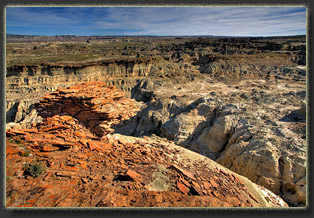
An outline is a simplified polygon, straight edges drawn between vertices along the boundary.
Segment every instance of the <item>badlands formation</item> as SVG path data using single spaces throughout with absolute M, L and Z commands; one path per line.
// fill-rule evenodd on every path
M 6 134 L 6 207 L 260 207 L 301 207 L 307 205 L 306 170 L 307 158 L 306 135 L 306 79 L 305 36 L 264 38 L 174 37 L 39 37 L 7 35 L 6 114 L 7 127 Z

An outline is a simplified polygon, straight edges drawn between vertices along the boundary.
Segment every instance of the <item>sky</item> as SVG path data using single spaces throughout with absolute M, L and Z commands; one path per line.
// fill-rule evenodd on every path
M 204 35 L 227 36 L 271 36 L 302 35 L 306 34 L 306 7 L 6 7 L 6 34 L 12 34 L 35 35 L 71 35 L 84 36 L 101 35 L 105 36 L 122 35 L 152 35 L 165 36 Z

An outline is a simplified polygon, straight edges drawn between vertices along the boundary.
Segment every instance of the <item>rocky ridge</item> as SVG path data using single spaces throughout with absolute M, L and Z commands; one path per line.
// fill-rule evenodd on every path
M 127 97 L 131 97 L 132 89 L 142 80 L 148 77 L 154 80 L 162 78 L 167 79 L 169 83 L 184 83 L 193 80 L 198 72 L 209 74 L 216 78 L 222 79 L 263 77 L 267 75 L 271 77 L 284 66 L 305 65 L 305 37 L 245 38 L 231 38 L 164 37 L 90 37 L 89 41 L 83 37 L 68 37 L 59 36 L 55 37 L 55 42 L 47 42 L 48 38 L 31 36 L 8 36 L 8 40 L 30 39 L 28 43 L 8 41 L 6 52 L 7 69 L 6 76 L 7 113 L 6 118 L 7 122 L 18 122 L 24 119 L 25 115 L 31 111 L 31 105 L 37 102 L 47 93 L 54 91 L 59 87 L 71 86 L 81 82 L 96 81 L 104 81 L 125 91 Z M 287 70 L 283 70 L 282 74 L 286 74 Z
M 287 207 L 286 203 L 273 193 L 241 176 L 236 174 L 205 157 L 176 145 L 172 142 L 158 137 L 152 138 L 137 138 L 115 134 L 111 134 L 106 128 L 101 135 L 91 127 L 90 123 L 86 123 L 84 116 L 73 116 L 73 109 L 79 106 L 95 115 L 91 120 L 101 120 L 97 124 L 102 125 L 105 120 L 119 116 L 121 120 L 127 119 L 136 106 L 134 102 L 121 96 L 119 91 L 114 91 L 112 86 L 94 82 L 59 90 L 43 98 L 37 106 L 37 110 L 44 107 L 46 112 L 42 122 L 33 123 L 31 128 L 25 129 L 13 129 L 7 130 L 6 168 L 7 172 L 6 207 L 13 207 L 180 207 Z M 91 105 L 87 102 L 99 102 L 105 100 L 112 106 L 124 103 L 124 107 L 117 106 L 114 110 L 104 110 L 103 104 Z M 46 106 L 53 101 L 66 111 L 59 111 L 52 107 Z M 78 100 L 78 95 L 83 99 L 73 104 L 67 104 L 67 97 Z M 88 91 L 95 92 L 92 98 L 88 96 Z
M 116 132 L 127 135 L 138 136 L 158 136 L 167 138 L 177 144 L 208 157 L 257 183 L 266 187 L 282 197 L 292 206 L 306 206 L 306 138 L 305 134 L 306 120 L 306 107 L 305 100 L 306 94 L 305 37 L 299 37 L 245 38 L 164 38 L 143 39 L 139 38 L 124 39 L 120 42 L 113 42 L 121 39 L 98 40 L 82 43 L 36 43 L 27 44 L 30 48 L 18 47 L 8 48 L 7 95 L 7 121 L 14 121 L 19 123 L 7 123 L 7 129 L 27 128 L 34 122 L 41 122 L 43 119 L 33 105 L 44 95 L 61 87 L 71 86 L 83 81 L 106 81 L 110 84 L 115 84 L 129 96 L 145 103 L 135 103 L 140 109 L 134 117 L 109 127 Z M 28 59 L 36 64 L 13 64 L 17 59 L 27 63 Z M 47 57 L 37 56 L 45 50 Z M 105 57 L 95 57 L 96 54 L 105 54 Z M 59 56 L 54 59 L 50 57 L 55 53 Z M 47 105 L 54 104 L 51 98 Z
M 146 80 L 142 82 L 137 91 L 133 95 L 135 99 L 146 101 L 145 107 L 134 117 L 113 127 L 117 133 L 136 136 L 155 134 L 173 141 L 177 144 L 211 158 L 224 166 L 250 179 L 256 183 L 264 186 L 282 197 L 292 205 L 306 205 L 306 139 L 305 130 L 306 126 L 305 119 L 306 114 L 304 78 L 300 80 L 294 80 L 295 76 L 305 75 L 302 69 L 294 68 L 291 74 L 286 74 L 284 79 L 254 79 L 227 81 L 220 82 L 213 79 L 209 75 L 183 85 L 160 85 Z

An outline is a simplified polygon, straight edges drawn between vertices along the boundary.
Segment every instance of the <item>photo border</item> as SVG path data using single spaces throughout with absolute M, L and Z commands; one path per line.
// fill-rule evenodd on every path
M 5 177 L 2 176 L 0 185 L 2 189 L 1 204 L 1 209 L 0 214 L 13 215 L 20 215 L 41 216 L 47 212 L 53 215 L 69 215 L 75 213 L 79 213 L 74 216 L 103 215 L 111 214 L 109 216 L 120 215 L 126 216 L 135 215 L 151 216 L 153 212 L 163 216 L 184 215 L 188 216 L 203 215 L 215 215 L 230 216 L 230 217 L 247 215 L 250 216 L 254 213 L 258 213 L 262 212 L 262 216 L 268 215 L 281 216 L 279 215 L 288 216 L 306 216 L 312 213 L 310 196 L 312 196 L 310 185 L 312 175 L 310 171 L 311 162 L 310 155 L 313 151 L 310 147 L 311 137 L 310 132 L 311 114 L 310 110 L 312 106 L 313 101 L 311 101 L 312 96 L 311 83 L 312 85 L 310 55 L 313 45 L 310 41 L 313 31 L 310 27 L 312 16 L 310 16 L 311 10 L 310 0 L 301 2 L 296 0 L 284 1 L 272 1 L 271 5 L 268 1 L 232 1 L 228 0 L 214 1 L 164 1 L 166 0 L 148 1 L 106 1 L 92 0 L 87 2 L 80 0 L 66 1 L 66 3 L 55 0 L 51 1 L 39 0 L 41 1 L 31 0 L 5 0 L 1 2 L 1 21 L 2 35 L 1 52 L 2 56 L 1 63 L 1 118 L 0 117 L 1 127 L 0 135 L 1 141 L 1 173 L 5 176 L 5 93 L 6 81 L 5 74 L 6 70 L 5 63 L 5 6 L 77 6 L 81 7 L 90 6 L 115 6 L 119 7 L 126 6 L 137 6 L 141 7 L 150 6 L 197 6 L 201 7 L 206 6 L 297 6 L 307 6 L 307 27 L 306 38 L 307 46 L 306 51 L 307 73 L 307 106 L 306 119 L 307 123 L 306 136 L 308 150 L 307 155 L 307 206 L 304 208 L 290 208 L 286 209 L 266 208 L 175 208 L 92 208 L 15 208 L 5 208 L 4 204 L 5 190 Z

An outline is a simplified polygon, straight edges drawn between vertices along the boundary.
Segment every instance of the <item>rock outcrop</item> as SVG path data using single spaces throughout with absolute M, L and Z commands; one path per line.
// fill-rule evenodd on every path
M 87 83 L 65 89 L 60 89 L 43 98 L 36 108 L 45 107 L 46 112 L 42 122 L 33 123 L 31 128 L 25 129 L 13 129 L 7 130 L 6 166 L 7 179 L 6 186 L 6 207 L 13 207 L 287 207 L 286 203 L 279 197 L 262 187 L 253 183 L 244 177 L 236 174 L 211 160 L 201 155 L 176 145 L 172 142 L 158 137 L 152 138 L 147 137 L 138 138 L 116 134 L 95 134 L 90 125 L 83 116 L 75 116 L 70 111 L 58 111 L 69 99 L 76 100 L 76 106 L 93 109 L 89 113 L 99 115 L 97 119 L 103 121 L 118 116 L 122 120 L 127 117 L 133 101 L 128 100 L 128 107 L 118 107 L 104 114 L 102 101 L 108 100 L 107 104 L 113 105 L 117 104 L 117 98 L 122 99 L 118 92 L 113 92 L 114 88 L 103 83 Z M 89 96 L 91 91 L 98 92 L 102 99 L 96 93 L 94 97 Z M 58 109 L 51 107 L 51 101 L 58 105 Z
M 98 81 L 104 81 L 109 84 L 116 85 L 128 93 L 140 80 L 148 75 L 153 64 L 157 60 L 144 58 L 140 59 L 130 60 L 115 60 L 103 62 L 98 62 L 79 64 L 73 64 L 25 65 L 8 67 L 7 72 L 6 88 L 7 98 L 7 122 L 18 122 L 22 120 L 27 113 L 30 105 L 36 103 L 46 94 L 56 90 L 59 87 L 66 87 L 77 84 L 81 82 Z
M 285 79 L 270 80 L 266 79 L 259 79 L 228 82 L 220 82 L 204 75 L 203 79 L 180 85 L 171 86 L 163 85 L 161 89 L 156 83 L 139 89 L 134 96 L 141 100 L 147 99 L 146 106 L 136 116 L 113 127 L 119 133 L 137 136 L 155 134 L 169 139 L 182 146 L 211 158 L 226 167 L 250 179 L 254 182 L 264 186 L 282 197 L 292 205 L 306 205 L 306 171 L 305 100 L 305 86 L 303 80 L 293 80 L 295 75 L 286 74 Z
M 181 70 L 176 66 L 170 66 L 161 58 L 144 58 L 135 58 L 117 59 L 111 60 L 72 64 L 67 64 L 63 63 L 59 64 L 20 65 L 7 67 L 6 84 L 7 106 L 7 122 L 19 122 L 23 120 L 26 115 L 30 112 L 30 106 L 38 101 L 46 94 L 56 90 L 59 87 L 67 87 L 78 84 L 82 82 L 98 81 L 102 81 L 115 86 L 124 91 L 127 97 L 130 97 L 132 88 L 138 84 L 143 79 L 147 77 L 156 78 L 172 78 L 171 82 L 176 83 L 176 79 L 181 82 L 190 81 L 191 75 Z
M 139 109 L 137 106 L 135 101 L 124 97 L 124 93 L 120 91 L 112 85 L 108 85 L 104 82 L 88 82 L 65 88 L 58 88 L 56 91 L 44 96 L 42 100 L 34 105 L 39 115 L 44 118 L 53 116 L 54 115 L 69 115 L 79 120 L 94 133 L 99 136 L 102 136 L 113 132 L 114 130 L 110 128 L 113 125 L 117 124 L 122 121 L 134 116 Z

